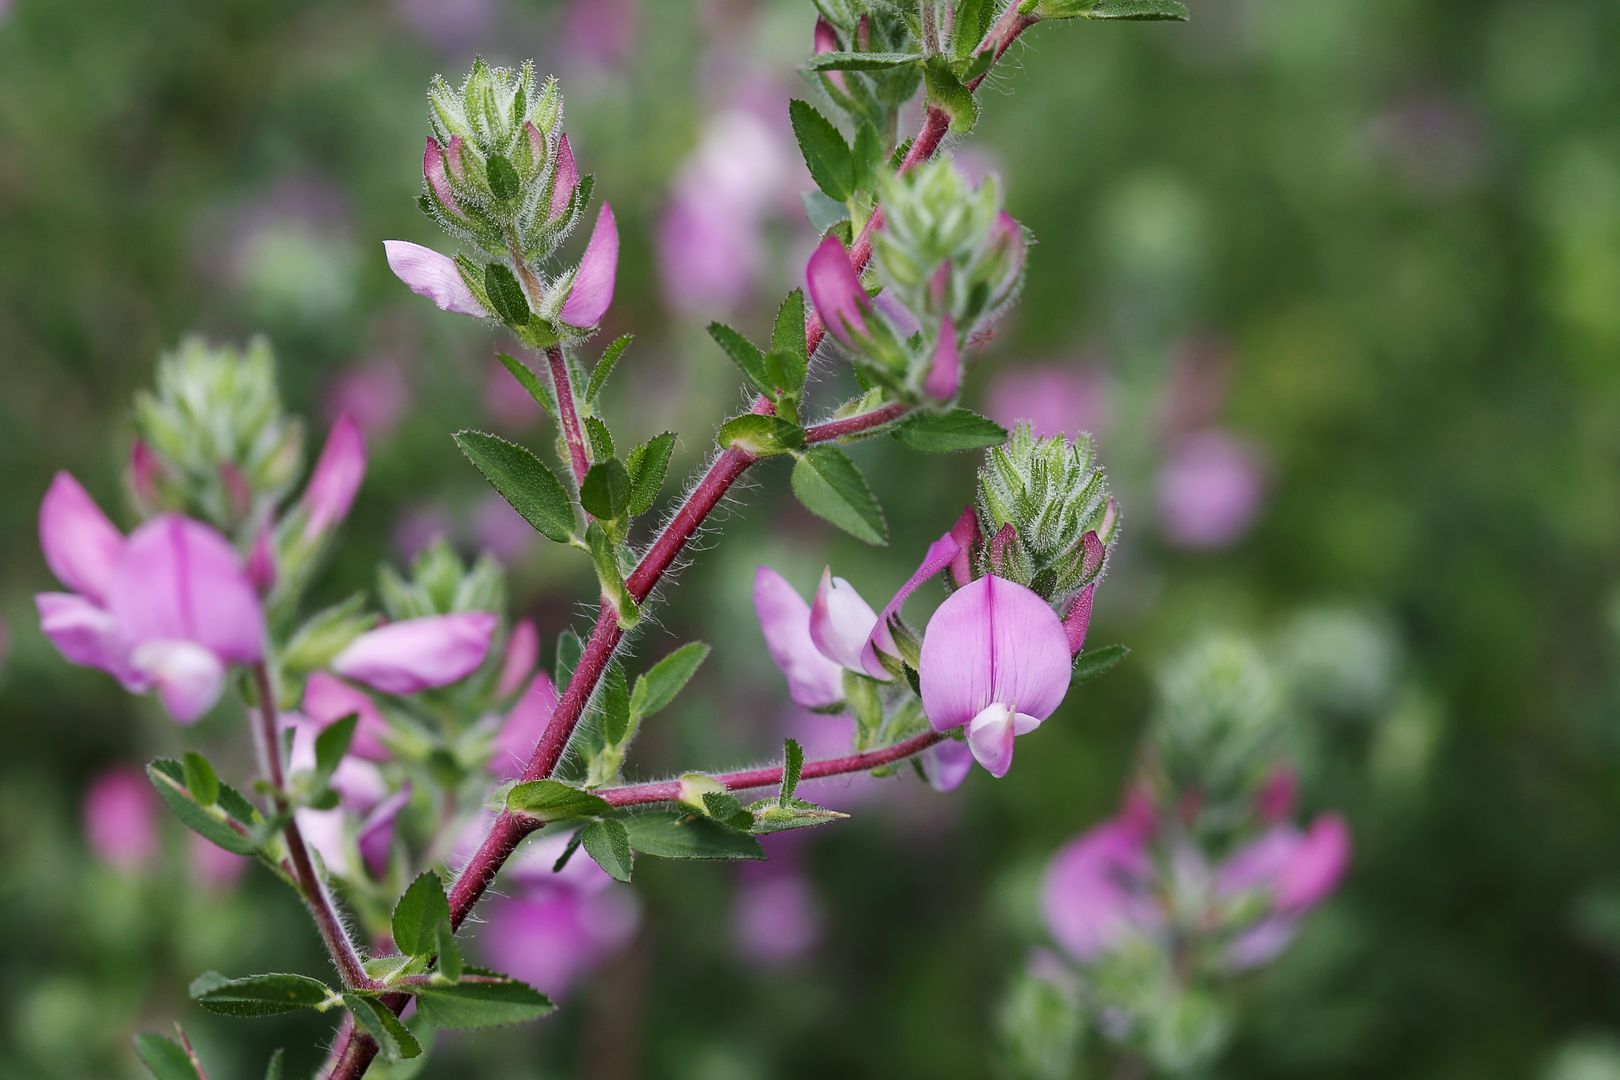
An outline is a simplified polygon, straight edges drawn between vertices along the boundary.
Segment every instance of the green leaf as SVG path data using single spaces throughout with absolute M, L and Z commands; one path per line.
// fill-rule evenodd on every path
M 218 801 L 220 790 L 220 783 L 217 775 L 210 762 L 200 753 L 189 751 L 183 755 L 183 774 L 185 786 L 199 805 L 210 808 Z
M 599 462 L 616 457 L 616 448 L 610 432 L 605 422 L 597 416 L 590 416 L 585 418 L 584 422 L 591 460 Z
M 432 1027 L 459 1030 L 477 1029 L 520 1023 L 542 1017 L 555 1008 L 545 995 L 524 983 L 475 968 L 469 968 L 462 981 L 448 985 L 428 985 L 416 990 L 419 1017 Z
M 612 806 L 598 796 L 552 779 L 545 779 L 516 784 L 508 794 L 506 805 L 510 811 L 545 822 L 551 822 L 592 817 L 612 811 Z
M 707 817 L 682 811 L 654 811 L 629 815 L 622 819 L 632 849 L 659 858 L 717 860 L 762 859 L 766 856 L 758 842 L 748 835 L 726 827 Z
M 800 779 L 804 762 L 804 754 L 801 744 L 790 738 L 784 742 L 784 762 L 783 773 L 778 800 L 778 805 L 785 808 L 789 805 Z
M 268 1064 L 264 1080 L 283 1080 L 284 1049 L 278 1047 L 272 1054 Z
M 746 810 L 753 815 L 752 832 L 757 835 L 814 827 L 849 818 L 848 814 L 828 809 L 795 797 L 783 803 L 775 799 L 764 799 L 751 804 Z
M 625 334 L 615 340 L 604 350 L 592 371 L 585 394 L 586 403 L 594 402 L 617 363 L 633 339 L 633 335 Z
M 567 687 L 573 672 L 583 652 L 583 642 L 575 631 L 569 629 L 559 633 L 554 666 L 554 681 L 559 693 Z
M 888 70 L 918 64 L 923 58 L 921 54 L 892 52 L 865 52 L 829 51 L 816 54 L 809 64 L 811 70 L 820 72 L 839 71 L 875 71 Z
M 241 819 L 232 809 L 231 799 L 251 812 L 251 807 L 236 791 L 221 783 L 217 808 L 212 810 L 198 804 L 183 784 L 183 766 L 171 759 L 160 759 L 149 764 L 146 770 L 149 779 L 165 803 L 187 827 L 223 849 L 239 855 L 254 855 L 259 850 L 253 840 L 226 823 L 226 815 L 235 818 L 245 827 L 250 827 L 257 819 L 256 813 Z
M 606 819 L 593 822 L 580 832 L 581 841 L 585 850 L 598 865 L 617 881 L 626 882 L 631 881 L 632 855 L 628 834 L 623 824 L 618 820 Z
M 174 1041 L 152 1033 L 141 1033 L 134 1036 L 134 1045 L 138 1056 L 156 1080 L 202 1080 L 185 1049 Z
M 208 972 L 194 980 L 189 989 L 190 996 L 207 1010 L 224 1015 L 252 1017 L 272 1015 L 325 1005 L 333 992 L 321 981 L 301 975 L 286 973 L 273 973 L 230 979 L 216 972 Z
M 705 793 L 702 797 L 704 809 L 710 818 L 728 827 L 746 832 L 751 830 L 754 824 L 753 814 L 743 808 L 740 801 L 728 791 Z
M 972 55 L 987 33 L 994 17 L 996 4 L 993 0 L 959 0 L 954 14 L 952 26 L 952 51 L 959 60 Z
M 878 173 L 883 166 L 885 157 L 881 138 L 875 125 L 870 120 L 860 123 L 852 149 L 852 164 L 854 187 L 857 191 L 869 190 L 875 185 Z
M 488 154 L 485 159 L 487 178 L 492 192 L 496 199 L 506 201 L 515 198 L 521 190 L 521 181 L 513 165 L 504 157 L 498 154 Z
M 850 458 L 839 449 L 829 446 L 818 446 L 808 451 L 796 462 L 791 475 L 791 487 L 801 503 L 814 513 L 868 544 L 881 545 L 887 543 L 887 526 L 883 513 L 866 481 Z
M 318 734 L 315 741 L 316 775 L 321 783 L 331 776 L 349 749 L 359 721 L 359 714 L 351 714 L 329 725 Z
M 614 607 L 621 629 L 627 629 L 639 621 L 639 607 L 627 590 L 618 556 L 618 548 L 599 522 L 592 522 L 586 530 L 586 541 L 603 595 Z
M 630 720 L 630 695 L 626 677 L 622 666 L 616 662 L 609 665 L 604 675 L 598 694 L 598 706 L 603 737 L 607 746 L 616 747 L 623 742 L 629 730 Z
M 464 429 L 454 435 L 457 445 L 488 481 L 531 525 L 548 538 L 559 543 L 569 543 L 575 524 L 573 504 L 566 490 L 552 471 L 528 449 L 491 434 Z
M 832 199 L 818 189 L 801 193 L 801 199 L 807 218 L 818 235 L 824 235 L 836 226 L 849 221 L 849 210 L 845 203 Z
M 692 642 L 680 647 L 664 657 L 637 680 L 631 706 L 638 717 L 650 716 L 664 708 L 675 698 L 693 676 L 710 652 L 710 646 L 701 642 Z
M 537 404 L 547 413 L 555 418 L 558 413 L 552 388 L 549 384 L 542 380 L 525 364 L 502 351 L 496 354 L 499 360 Z
M 612 520 L 622 517 L 628 508 L 631 492 L 631 479 L 625 464 L 616 458 L 610 458 L 590 466 L 580 489 L 581 506 L 599 519 Z
M 375 1040 L 385 1061 L 394 1062 L 419 1056 L 422 1052 L 421 1045 L 410 1031 L 388 1007 L 375 999 L 345 992 L 342 1000 L 361 1028 Z
M 631 485 L 627 514 L 632 517 L 639 516 L 652 508 L 666 476 L 676 437 L 672 432 L 665 432 L 632 449 L 628 457 L 627 464 Z
M 1084 13 L 1085 18 L 1097 20 L 1146 21 L 1188 21 L 1190 11 L 1181 0 L 1099 0 L 1092 8 Z
M 1123 644 L 1118 643 L 1109 645 L 1085 649 L 1074 663 L 1071 681 L 1071 686 L 1077 686 L 1091 681 L 1105 674 L 1119 664 L 1129 654 L 1130 649 Z
M 511 270 L 505 264 L 492 262 L 486 265 L 484 277 L 484 287 L 496 314 L 507 324 L 514 327 L 526 326 L 532 317 L 525 294 Z
M 789 293 L 780 306 L 773 325 L 771 348 L 773 353 L 785 353 L 793 355 L 794 363 L 782 367 L 789 383 L 782 388 L 786 392 L 796 394 L 801 391 L 808 373 L 808 355 L 805 334 L 805 297 L 802 289 L 795 289 Z
M 722 348 L 754 386 L 767 395 L 775 396 L 776 388 L 771 381 L 766 370 L 764 354 L 743 335 L 736 330 L 720 322 L 711 322 L 707 328 L 710 335 Z
M 848 199 L 853 189 L 853 164 L 850 148 L 837 128 L 812 106 L 801 100 L 790 101 L 790 121 L 803 156 L 816 185 L 830 197 L 841 202 Z
M 435 932 L 436 942 L 435 951 L 439 973 L 453 981 L 459 981 L 462 976 L 464 968 L 464 961 L 453 931 L 448 920 L 439 922 Z
M 982 449 L 1001 445 L 1008 437 L 1007 430 L 988 418 L 963 407 L 944 412 L 915 411 L 893 430 L 893 438 L 910 449 L 926 452 L 943 453 Z
M 397 902 L 392 916 L 391 931 L 396 945 L 402 953 L 414 956 L 431 956 L 436 946 L 436 929 L 440 921 L 449 921 L 450 915 L 448 903 L 442 882 L 436 873 L 430 870 L 425 871 L 414 880 Z
M 717 433 L 717 441 L 722 448 L 740 447 L 756 457 L 766 457 L 789 452 L 803 445 L 804 433 L 801 428 L 778 416 L 755 413 L 746 413 L 725 422 Z
M 976 123 L 978 115 L 978 107 L 973 95 L 952 69 L 948 60 L 943 56 L 936 55 L 928 58 L 924 68 L 928 104 L 944 111 L 950 118 L 950 130 L 955 134 L 961 135 L 971 130 Z

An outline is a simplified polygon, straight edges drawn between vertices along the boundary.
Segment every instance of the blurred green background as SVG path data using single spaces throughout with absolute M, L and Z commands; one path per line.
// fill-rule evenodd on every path
M 855 818 L 800 849 L 819 928 L 816 947 L 769 964 L 739 948 L 729 921 L 740 875 L 725 866 L 650 865 L 636 877 L 643 917 L 635 940 L 540 1025 L 441 1042 L 422 1076 L 989 1076 L 994 1003 L 1040 931 L 1033 887 L 1047 855 L 1114 807 L 1148 708 L 1158 659 L 1210 626 L 1285 637 L 1302 611 L 1349 607 L 1380 628 L 1390 670 L 1375 705 L 1323 732 L 1306 802 L 1347 813 L 1357 849 L 1348 883 L 1280 964 L 1242 983 L 1239 1036 L 1219 1071 L 1229 1076 L 1520 1076 L 1614 1061 L 1589 1041 L 1620 1025 L 1620 500 L 1620 6 L 1601 0 L 1194 0 L 1190 24 L 1038 26 L 991 81 L 965 158 L 1005 177 L 1009 209 L 1035 232 L 1027 291 L 971 376 L 968 399 L 994 409 L 1011 371 L 1080 372 L 1072 414 L 1098 432 L 1126 513 L 1126 533 L 1091 633 L 1135 652 L 1026 742 L 1008 780 L 978 774 L 949 798 L 907 780 L 847 797 Z M 127 871 L 99 863 L 82 840 L 81 800 L 96 773 L 198 741 L 242 778 L 251 765 L 230 709 L 186 733 L 100 675 L 67 667 L 38 634 L 30 595 L 51 586 L 34 535 L 38 502 L 54 469 L 71 468 L 109 509 L 118 505 L 132 393 L 185 331 L 225 340 L 270 336 L 290 403 L 322 430 L 338 401 L 370 407 L 372 468 L 322 596 L 342 597 L 440 531 L 466 550 L 493 543 L 509 565 L 517 606 L 548 634 L 583 622 L 583 561 L 517 534 L 447 438 L 453 428 L 491 425 L 541 444 L 551 436 L 494 364 L 500 334 L 413 297 L 386 270 L 381 239 L 440 240 L 415 208 L 427 77 L 531 56 L 564 79 L 571 142 L 620 218 L 624 255 L 608 330 L 639 335 L 608 395 L 626 432 L 682 431 L 677 469 L 696 466 L 714 422 L 740 402 L 734 371 L 701 331 L 716 316 L 760 334 L 811 245 L 786 118 L 813 21 L 809 3 L 484 0 L 75 0 L 0 2 L 0 439 L 4 753 L 0 755 L 0 1072 L 23 1077 L 137 1076 L 128 1036 L 182 1019 L 217 1079 L 260 1075 L 271 1047 L 285 1044 L 294 1071 L 319 1064 L 325 1020 L 225 1021 L 187 1003 L 184 984 L 201 969 L 322 971 L 320 949 L 291 893 L 256 869 L 228 889 L 192 885 L 183 830 L 163 819 L 164 859 Z M 783 470 L 761 469 L 642 641 L 645 655 L 698 635 L 723 647 L 640 746 L 632 775 L 764 759 L 795 724 L 748 606 L 753 565 L 768 561 L 807 592 L 824 561 L 880 602 L 972 494 L 971 457 L 921 459 L 883 441 L 856 451 L 890 513 L 894 545 L 866 550 L 793 506 Z M 1189 541 L 1163 491 L 1175 434 L 1215 427 L 1246 446 L 1264 489 L 1250 519 Z M 660 261 L 684 199 L 708 213 L 751 176 L 771 181 L 735 242 L 759 245 L 745 280 L 704 293 Z

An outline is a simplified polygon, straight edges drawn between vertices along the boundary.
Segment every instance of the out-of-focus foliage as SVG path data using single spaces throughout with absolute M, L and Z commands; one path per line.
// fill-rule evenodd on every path
M 1073 693 L 1003 782 L 978 774 L 949 798 L 915 784 L 866 800 L 858 786 L 813 796 L 854 818 L 784 854 L 773 878 L 722 867 L 647 867 L 639 935 L 575 989 L 552 1021 L 437 1046 L 424 1075 L 705 1077 L 986 1074 L 1009 975 L 1040 934 L 1035 885 L 1051 851 L 1114 807 L 1149 709 L 1149 664 L 1213 625 L 1278 636 L 1272 652 L 1319 701 L 1300 749 L 1311 809 L 1341 807 L 1357 840 L 1353 872 L 1283 960 L 1243 985 L 1223 1075 L 1584 1076 L 1612 1065 L 1620 884 L 1620 631 L 1612 615 L 1620 579 L 1620 69 L 1611 62 L 1620 9 L 1605 3 L 1198 0 L 1186 25 L 1075 22 L 1036 28 L 986 86 L 971 151 L 1033 234 L 1024 299 L 970 371 L 965 399 L 1005 421 L 1043 407 L 1094 431 L 1126 519 L 1090 634 L 1135 650 L 1110 676 Z M 203 969 L 327 971 L 303 912 L 274 880 L 200 869 L 178 824 L 159 818 L 157 850 L 120 868 L 91 853 L 80 806 L 102 770 L 200 745 L 235 779 L 252 769 L 223 713 L 186 734 L 112 683 L 62 665 L 36 631 L 30 595 L 48 584 L 33 529 L 53 469 L 70 466 L 111 510 L 117 503 L 136 390 L 183 333 L 274 342 L 287 400 L 319 430 L 339 406 L 361 413 L 374 450 L 343 552 L 314 590 L 336 602 L 439 533 L 509 561 L 513 602 L 553 641 L 593 589 L 587 571 L 532 537 L 454 451 L 450 430 L 489 425 L 544 438 L 540 417 L 493 359 L 510 338 L 437 312 L 387 273 L 382 238 L 434 239 L 418 210 L 422 86 L 430 74 L 531 56 L 566 80 L 570 139 L 619 215 L 624 257 L 603 340 L 632 328 L 639 339 L 606 391 L 652 430 L 702 432 L 738 403 L 735 370 L 701 330 L 718 317 L 759 338 L 812 246 L 785 102 L 818 92 L 791 73 L 810 53 L 809 4 L 365 0 L 354 2 L 16 0 L 0 6 L 0 448 L 6 656 L 0 674 L 0 907 L 6 923 L 3 1071 L 34 1077 L 137 1076 L 128 1036 L 178 1017 L 219 1076 L 260 1075 L 273 1045 L 287 1044 L 289 1071 L 311 1070 L 320 1021 L 300 1016 L 246 1025 L 201 1014 L 182 994 Z M 886 595 L 972 495 L 967 457 L 921 460 L 878 444 L 856 452 L 891 515 L 892 547 L 872 551 L 800 511 L 769 465 L 642 640 L 650 657 L 690 638 L 724 642 L 683 697 L 646 726 L 632 772 L 715 764 L 714 747 L 746 743 L 763 760 L 791 733 L 811 748 L 820 718 L 792 715 L 749 613 L 748 582 L 760 561 L 808 582 L 825 556 L 867 595 Z M 714 264 L 666 277 L 659 245 L 688 229 L 713 238 Z M 1348 606 L 1372 619 L 1287 621 L 1317 603 Z M 753 162 L 767 196 L 724 168 L 733 153 Z M 705 447 L 695 436 L 678 447 L 672 473 L 691 468 Z M 743 930 L 722 937 L 712 913 L 736 904 Z

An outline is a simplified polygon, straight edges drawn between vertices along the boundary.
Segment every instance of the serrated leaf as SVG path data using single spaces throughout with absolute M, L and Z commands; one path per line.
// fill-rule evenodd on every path
M 218 801 L 220 789 L 220 781 L 210 762 L 202 754 L 189 750 L 183 755 L 182 766 L 184 783 L 197 803 L 203 807 L 211 807 Z
M 1131 651 L 1125 644 L 1117 643 L 1109 645 L 1085 649 L 1074 663 L 1071 681 L 1071 686 L 1078 686 L 1102 676 L 1119 664 Z
M 399 899 L 392 914 L 391 931 L 396 945 L 402 953 L 413 956 L 431 956 L 436 946 L 436 930 L 439 923 L 450 919 L 448 902 L 442 882 L 436 873 L 430 870 L 419 875 Z
M 273 973 L 230 979 L 216 972 L 208 972 L 194 980 L 189 989 L 190 996 L 204 1008 L 219 1014 L 245 1017 L 274 1015 L 324 1005 L 332 995 L 332 991 L 321 981 L 301 975 L 288 973 Z
M 454 435 L 457 445 L 497 492 L 537 530 L 555 542 L 568 543 L 576 523 L 573 505 L 567 491 L 548 466 L 526 448 L 491 434 L 464 429 Z
M 763 393 L 774 396 L 776 389 L 769 378 L 765 365 L 764 354 L 740 332 L 722 322 L 711 322 L 707 328 L 710 335 L 721 347 L 753 385 Z
M 848 814 L 828 809 L 794 797 L 784 804 L 776 799 L 759 800 L 747 808 L 754 818 L 752 832 L 757 835 L 814 827 L 849 818 Z
M 867 483 L 851 459 L 839 449 L 829 446 L 818 446 L 808 451 L 796 462 L 791 475 L 791 486 L 799 501 L 809 510 L 859 539 L 874 545 L 887 543 L 887 525 L 880 506 Z
M 680 647 L 664 657 L 637 680 L 632 703 L 633 711 L 640 717 L 650 716 L 664 708 L 674 699 L 696 672 L 711 651 L 707 643 L 693 642 Z
M 953 70 L 945 56 L 930 56 L 924 67 L 928 103 L 946 113 L 950 118 L 950 130 L 958 136 L 973 129 L 978 117 L 978 107 L 972 93 Z
M 600 417 L 590 416 L 585 418 L 584 423 L 591 459 L 598 462 L 607 460 L 616 456 L 616 448 L 610 432 L 605 422 Z
M 783 774 L 778 799 L 778 805 L 785 808 L 789 805 L 800 779 L 804 762 L 804 754 L 801 744 L 790 738 L 785 740 Z
M 1189 17 L 1189 9 L 1179 0 L 1099 0 L 1092 8 L 1084 13 L 1085 18 L 1097 20 L 1143 21 L 1186 21 Z
M 628 733 L 630 721 L 630 695 L 626 677 L 621 665 L 614 661 L 605 671 L 598 693 L 598 710 L 601 721 L 601 730 L 606 746 L 618 746 Z
M 491 191 L 496 198 L 503 201 L 515 198 L 521 190 L 521 181 L 515 168 L 506 158 L 499 154 L 488 154 L 485 158 L 486 172 Z
M 850 148 L 835 125 L 806 102 L 796 99 L 790 102 L 790 121 L 804 159 L 817 186 L 831 198 L 840 201 L 848 200 L 853 188 L 853 166 Z
M 588 855 L 612 877 L 621 882 L 630 882 L 633 858 L 627 831 L 619 820 L 607 819 L 593 822 L 580 832 L 581 843 Z
M 671 811 L 654 811 L 629 815 L 622 819 L 632 848 L 641 853 L 660 858 L 714 860 L 764 859 L 765 855 L 758 842 L 748 835 L 726 827 L 711 819 L 691 812 Z
M 150 1073 L 158 1080 L 202 1080 L 184 1048 L 172 1040 L 152 1033 L 140 1033 L 133 1038 L 137 1054 Z
M 625 334 L 615 340 L 604 350 L 592 371 L 585 394 L 586 403 L 595 402 L 607 379 L 633 339 L 633 335 Z
M 385 1061 L 394 1062 L 419 1056 L 422 1051 L 421 1045 L 410 1031 L 388 1007 L 375 999 L 345 992 L 342 1000 L 361 1028 L 375 1040 Z
M 557 408 L 552 387 L 533 372 L 525 363 L 501 351 L 496 356 L 506 369 L 540 407 L 548 414 L 555 418 L 557 414 Z
M 462 981 L 454 984 L 423 986 L 416 991 L 417 1015 L 426 1023 L 437 1028 L 468 1030 L 522 1023 L 545 1015 L 553 1010 L 553 1004 L 544 994 L 522 982 L 476 968 L 469 968 Z
M 221 783 L 218 801 L 219 811 L 215 812 L 198 804 L 183 785 L 183 768 L 180 763 L 169 759 L 160 759 L 149 764 L 146 770 L 148 777 L 164 802 L 187 827 L 221 848 L 239 855 L 255 855 L 258 849 L 252 839 L 228 825 L 219 814 L 228 814 L 246 827 L 250 827 L 257 819 L 256 813 L 242 819 L 236 812 L 245 806 L 251 812 L 251 805 L 232 789 Z M 233 811 L 232 802 L 234 797 L 237 809 Z
M 842 71 L 880 71 L 915 65 L 923 59 L 922 54 L 894 52 L 865 52 L 829 51 L 816 54 L 809 64 L 811 70 L 819 72 Z
M 631 484 L 627 514 L 633 518 L 651 509 L 656 500 L 666 476 L 676 437 L 672 432 L 665 432 L 632 449 L 626 462 Z
M 615 457 L 591 465 L 580 488 L 580 501 L 585 510 L 600 519 L 613 520 L 623 516 L 628 507 L 631 493 L 631 480 L 626 466 Z
M 600 797 L 553 779 L 545 779 L 516 784 L 507 795 L 507 810 L 545 822 L 580 819 L 611 812 L 612 806 Z
M 358 714 L 352 714 L 336 721 L 319 732 L 315 741 L 316 775 L 321 784 L 330 777 L 350 748 L 359 720 Z
M 722 425 L 717 433 L 717 441 L 722 448 L 738 447 L 757 457 L 766 457 L 789 452 L 803 445 L 804 433 L 801 428 L 778 416 L 755 413 L 747 413 L 733 418 Z
M 484 275 L 484 288 L 497 315 L 510 326 L 519 327 L 527 325 L 532 317 L 526 296 L 512 271 L 505 264 L 493 262 L 486 265 Z
M 945 412 L 916 411 L 893 430 L 892 437 L 909 448 L 923 452 L 946 453 L 982 449 L 1003 444 L 1009 435 L 1006 429 L 988 418 L 965 408 L 958 408 Z
M 774 353 L 791 353 L 795 360 L 791 367 L 783 367 L 789 379 L 789 385 L 782 387 L 786 392 L 795 394 L 801 391 L 808 373 L 808 357 L 805 333 L 806 317 L 804 291 L 796 288 L 788 294 L 780 306 L 773 324 L 771 348 Z

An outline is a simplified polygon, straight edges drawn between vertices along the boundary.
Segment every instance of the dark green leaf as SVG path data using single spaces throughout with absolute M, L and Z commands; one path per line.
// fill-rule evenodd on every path
M 184 754 L 182 763 L 184 783 L 197 803 L 204 807 L 211 807 L 218 801 L 220 790 L 220 783 L 217 775 L 210 762 L 200 753 L 189 751 Z
M 955 134 L 963 134 L 971 130 L 977 121 L 978 107 L 973 95 L 952 69 L 946 57 L 936 55 L 929 57 L 924 69 L 928 103 L 942 110 L 950 117 L 950 129 Z
M 598 694 L 598 708 L 601 721 L 601 730 L 606 746 L 617 746 L 624 740 L 629 728 L 630 718 L 630 695 L 626 677 L 621 665 L 616 662 L 609 665 L 603 677 Z
M 209 972 L 195 979 L 189 988 L 190 996 L 207 1010 L 220 1014 L 238 1016 L 267 1016 L 323 1005 L 331 996 L 333 992 L 322 982 L 302 975 L 285 973 L 262 974 L 230 980 L 216 972 Z
M 858 129 L 852 149 L 852 169 L 855 190 L 862 191 L 871 189 L 884 162 L 884 153 L 881 138 L 875 126 L 869 121 L 863 121 Z
M 818 72 L 841 71 L 881 71 L 918 64 L 922 59 L 921 54 L 890 52 L 863 52 L 829 51 L 817 54 L 810 62 L 810 69 Z
M 901 444 L 918 451 L 942 453 L 982 449 L 1003 444 L 1008 436 L 1007 430 L 993 421 L 968 409 L 957 408 L 946 412 L 916 411 L 896 427 L 892 434 Z
M 448 903 L 442 882 L 434 871 L 424 871 L 411 884 L 397 902 L 392 916 L 391 929 L 395 944 L 402 953 L 413 956 L 431 955 L 436 947 L 436 928 L 441 921 L 448 921 L 450 916 Z
M 789 293 L 780 306 L 773 325 L 771 348 L 773 352 L 792 354 L 796 361 L 790 366 L 783 365 L 789 384 L 781 388 L 788 393 L 798 393 L 803 387 L 808 371 L 808 357 L 805 333 L 806 326 L 805 297 L 802 289 L 795 289 Z
M 1120 663 L 1131 651 L 1125 644 L 1117 644 L 1085 649 L 1074 663 L 1071 686 L 1077 686 L 1093 680 L 1105 674 Z
M 134 1043 L 137 1054 L 150 1073 L 158 1080 L 201 1080 L 185 1049 L 176 1042 L 156 1034 L 142 1033 L 135 1036 Z
M 581 841 L 585 850 L 598 865 L 617 881 L 626 882 L 631 881 L 632 857 L 628 834 L 623 824 L 619 820 L 607 819 L 593 822 L 581 831 Z
M 439 973 L 455 982 L 462 977 L 464 966 L 463 958 L 448 920 L 439 923 L 435 933 L 437 965 Z
M 722 448 L 740 447 L 757 457 L 765 457 L 792 451 L 803 445 L 804 433 L 802 429 L 778 416 L 755 413 L 747 413 L 732 419 L 721 426 L 717 434 L 717 441 Z
M 503 201 L 515 198 L 521 190 L 520 178 L 512 164 L 504 157 L 498 154 L 488 154 L 485 160 L 487 176 L 494 197 Z
M 547 779 L 521 783 L 513 787 L 507 797 L 507 810 L 547 822 L 593 817 L 611 811 L 611 805 L 599 797 L 556 780 Z
M 629 505 L 631 490 L 630 476 L 624 463 L 614 457 L 591 465 L 580 488 L 581 506 L 599 519 L 612 520 L 623 516 Z
M 584 422 L 591 460 L 600 462 L 616 457 L 616 448 L 610 432 L 605 422 L 597 416 L 588 416 Z
M 754 819 L 751 831 L 759 835 L 817 826 L 849 818 L 847 814 L 821 807 L 801 799 L 793 798 L 784 803 L 774 799 L 765 799 L 757 801 L 748 808 Z
M 779 806 L 787 807 L 799 782 L 804 762 L 804 753 L 800 744 L 790 738 L 784 742 L 784 762 L 783 773 L 778 800 Z
M 632 449 L 627 460 L 627 468 L 630 476 L 631 488 L 627 513 L 631 518 L 649 511 L 656 500 L 666 475 L 675 442 L 675 434 L 665 432 Z
M 492 434 L 465 430 L 454 435 L 457 445 L 492 485 L 528 522 L 549 539 L 561 543 L 569 542 L 575 524 L 573 505 L 568 493 L 552 471 L 529 450 Z
M 701 642 L 691 642 L 673 651 L 662 659 L 637 680 L 632 705 L 637 716 L 650 716 L 667 706 L 693 676 L 710 652 L 710 646 Z
M 743 808 L 739 800 L 729 792 L 709 792 L 701 796 L 704 808 L 709 817 L 722 824 L 745 832 L 751 830 L 754 823 L 753 815 Z
M 602 353 L 591 374 L 585 394 L 586 403 L 594 402 L 617 363 L 633 339 L 633 335 L 625 334 L 613 341 Z
M 818 446 L 805 453 L 795 464 L 791 477 L 792 489 L 803 505 L 814 513 L 867 543 L 880 545 L 887 543 L 887 526 L 883 513 L 866 481 L 849 457 L 836 447 Z
M 776 388 L 772 383 L 766 370 L 763 353 L 738 331 L 720 322 L 711 322 L 708 327 L 709 334 L 722 348 L 754 386 L 767 395 L 774 395 Z
M 388 1007 L 375 999 L 347 993 L 342 998 L 358 1024 L 377 1042 L 381 1055 L 385 1061 L 394 1062 L 419 1056 L 422 1051 L 420 1044 L 412 1033 Z
M 537 404 L 546 412 L 554 417 L 558 414 L 552 388 L 548 383 L 540 379 L 526 364 L 503 352 L 496 354 L 499 360 Z
M 632 849 L 654 857 L 682 859 L 764 859 L 764 851 L 751 836 L 726 827 L 711 819 L 695 813 L 679 811 L 654 811 L 626 816 L 623 820 Z
M 484 283 L 485 290 L 496 313 L 504 322 L 513 327 L 521 327 L 528 324 L 532 317 L 525 294 L 515 276 L 505 264 L 492 262 L 485 266 Z
M 461 1030 L 479 1029 L 525 1022 L 546 1015 L 555 1007 L 544 994 L 521 982 L 470 967 L 462 982 L 449 985 L 420 987 L 416 992 L 419 1018 L 433 1027 Z
M 853 189 L 853 165 L 850 149 L 843 136 L 831 122 L 808 103 L 796 99 L 790 102 L 790 120 L 804 159 L 817 186 L 830 197 L 839 201 L 847 200 Z
M 272 1054 L 268 1064 L 264 1080 L 283 1080 L 284 1056 L 284 1049 L 278 1047 Z
M 220 785 L 219 808 L 213 811 L 198 804 L 183 784 L 183 768 L 180 762 L 162 758 L 147 766 L 147 775 L 165 803 L 187 827 L 225 850 L 241 855 L 257 854 L 257 847 L 251 838 L 227 824 L 223 816 L 231 811 L 232 805 L 229 800 L 233 797 L 239 807 L 251 808 L 239 794 L 224 785 Z M 240 823 L 247 827 L 253 821 L 250 817 Z
M 323 782 L 332 775 L 349 749 L 359 721 L 359 714 L 351 714 L 329 725 L 318 734 L 315 741 L 316 772 L 319 779 Z

